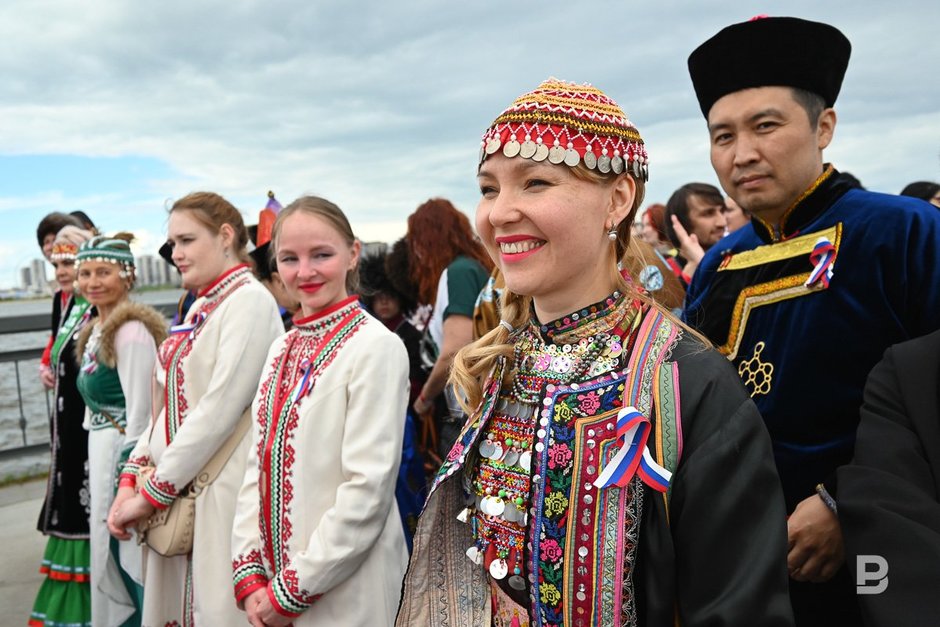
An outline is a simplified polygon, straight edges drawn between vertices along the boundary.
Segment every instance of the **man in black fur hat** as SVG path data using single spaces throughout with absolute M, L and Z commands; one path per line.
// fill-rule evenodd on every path
M 759 18 L 725 28 L 691 53 L 688 65 L 699 103 L 708 124 L 712 163 L 725 192 L 754 217 L 751 223 L 725 238 L 705 255 L 689 289 L 684 319 L 705 333 L 734 364 L 761 412 L 770 433 L 787 506 L 791 597 L 798 625 L 860 625 L 855 586 L 843 564 L 857 556 L 845 555 L 837 511 L 836 469 L 851 461 L 865 378 L 889 345 L 940 328 L 940 213 L 908 199 L 867 192 L 823 160 L 823 151 L 833 139 L 837 119 L 834 107 L 852 49 L 846 36 L 830 25 L 785 17 Z

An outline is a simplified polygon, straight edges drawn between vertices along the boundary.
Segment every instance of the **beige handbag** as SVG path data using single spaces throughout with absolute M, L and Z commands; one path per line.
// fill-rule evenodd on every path
M 196 499 L 203 489 L 213 482 L 232 454 L 251 424 L 250 414 L 243 417 L 231 435 L 188 485 L 182 489 L 169 508 L 157 511 L 138 525 L 138 542 L 147 544 L 151 550 L 165 557 L 187 554 L 192 550 L 195 520 L 195 507 Z M 137 481 L 138 488 L 145 483 L 154 470 L 153 466 L 140 469 Z

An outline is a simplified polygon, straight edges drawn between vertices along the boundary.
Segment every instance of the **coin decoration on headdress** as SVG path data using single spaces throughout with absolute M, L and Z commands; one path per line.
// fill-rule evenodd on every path
M 507 157 L 520 157 L 539 162 L 547 160 L 553 164 L 565 164 L 573 168 L 582 162 L 589 169 L 618 174 L 626 171 L 643 180 L 648 180 L 648 157 L 644 143 L 636 127 L 627 117 L 619 105 L 600 90 L 588 84 L 577 84 L 550 78 L 533 90 L 517 98 L 491 125 L 483 135 L 479 159 L 479 165 L 489 156 L 500 150 Z

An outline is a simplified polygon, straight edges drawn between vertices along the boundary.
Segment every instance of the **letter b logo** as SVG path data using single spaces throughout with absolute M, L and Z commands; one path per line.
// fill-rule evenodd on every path
M 888 563 L 886 559 L 877 555 L 857 555 L 856 560 L 856 574 L 857 594 L 879 594 L 885 591 L 888 586 Z M 874 565 L 873 569 L 868 567 Z

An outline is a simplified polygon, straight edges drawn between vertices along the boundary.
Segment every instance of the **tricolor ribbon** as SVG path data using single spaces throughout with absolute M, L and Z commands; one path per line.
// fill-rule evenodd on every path
M 621 446 L 616 455 L 610 460 L 594 483 L 595 487 L 602 488 L 614 485 L 625 487 L 635 474 L 639 474 L 642 481 L 650 487 L 660 492 L 665 492 L 669 486 L 672 473 L 661 466 L 654 460 L 647 446 L 647 442 L 651 426 L 649 420 L 634 407 L 628 406 L 620 410 L 617 419 L 617 443 Z
M 189 340 L 194 340 L 196 329 L 206 320 L 207 316 L 206 312 L 201 311 L 195 315 L 190 323 L 184 323 L 170 327 L 170 334 L 174 335 L 178 334 L 189 333 Z
M 836 248 L 827 237 L 824 236 L 819 238 L 810 254 L 810 262 L 815 266 L 804 286 L 810 287 L 816 285 L 818 281 L 824 288 L 828 288 L 831 279 L 833 275 L 833 267 L 836 257 Z
M 303 373 L 291 396 L 290 402 L 293 404 L 308 393 L 311 387 L 312 381 L 312 368 L 309 359 L 304 359 L 300 366 L 303 371 Z

